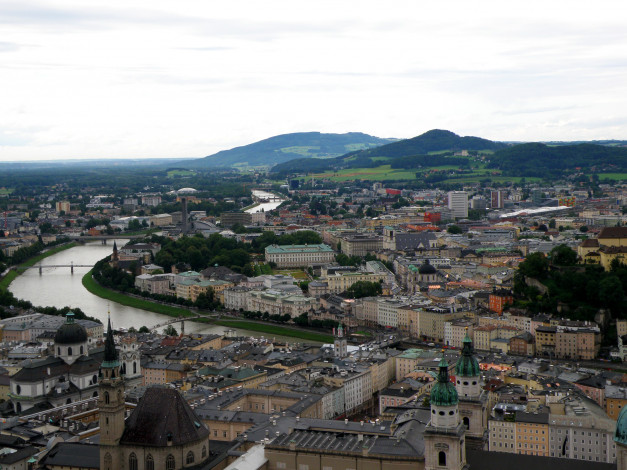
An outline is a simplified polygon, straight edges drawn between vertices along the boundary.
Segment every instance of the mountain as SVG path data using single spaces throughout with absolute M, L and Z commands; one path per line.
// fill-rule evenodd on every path
M 493 151 L 506 148 L 507 144 L 476 137 L 461 137 L 454 133 L 446 130 L 430 130 L 422 135 L 409 139 L 394 142 L 374 148 L 351 152 L 334 159 L 314 161 L 306 161 L 299 159 L 279 164 L 272 168 L 273 173 L 286 174 L 296 172 L 313 172 L 341 168 L 352 168 L 369 167 L 384 164 L 389 164 L 394 168 L 411 168 L 420 165 L 437 166 L 437 164 L 459 164 L 458 160 L 451 156 L 453 152 L 464 150 L 473 151 L 486 150 Z M 450 152 L 449 156 L 427 155 L 434 152 Z
M 393 139 L 384 139 L 361 133 L 332 134 L 316 132 L 305 132 L 280 135 L 247 145 L 219 152 L 201 159 L 183 162 L 186 168 L 197 168 L 243 166 L 269 166 L 295 159 L 316 159 L 336 157 L 352 151 L 370 148 L 390 143 Z

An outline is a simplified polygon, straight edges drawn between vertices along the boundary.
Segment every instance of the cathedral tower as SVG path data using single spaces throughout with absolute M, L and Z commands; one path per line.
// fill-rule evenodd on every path
M 472 342 L 467 331 L 463 341 L 463 346 L 461 356 L 455 368 L 456 382 L 456 386 L 459 398 L 459 407 L 461 419 L 466 428 L 466 435 L 468 440 L 468 444 L 475 448 L 481 449 L 485 448 L 487 441 L 486 431 L 488 414 L 487 407 L 487 397 L 481 386 L 481 379 L 479 365 L 477 360 L 474 356 Z
M 341 324 L 339 324 L 335 335 L 334 344 L 334 356 L 341 359 L 347 357 L 348 354 L 347 349 L 347 338 L 345 337 L 343 328 Z
M 458 394 L 456 388 L 450 381 L 447 362 L 443 357 L 438 366 L 439 372 L 437 382 L 432 386 L 430 399 L 431 419 L 425 430 L 424 436 L 425 446 L 425 470 L 436 470 L 444 468 L 451 470 L 462 470 L 468 468 L 466 461 L 465 440 L 465 427 L 461 422 L 458 407 Z

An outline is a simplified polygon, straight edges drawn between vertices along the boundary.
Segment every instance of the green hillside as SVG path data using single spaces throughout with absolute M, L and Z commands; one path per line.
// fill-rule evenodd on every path
M 465 150 L 475 153 L 481 151 L 492 151 L 505 148 L 506 144 L 475 137 L 461 137 L 449 131 L 441 130 L 431 130 L 419 136 L 391 143 L 375 148 L 351 152 L 335 159 L 312 161 L 298 159 L 276 165 L 271 171 L 280 175 L 295 173 L 321 172 L 349 168 L 373 168 L 387 163 L 394 169 L 408 169 L 426 167 L 453 166 L 468 166 L 468 159 L 464 157 L 454 157 L 454 152 Z
M 315 132 L 293 133 L 276 136 L 251 144 L 222 151 L 204 158 L 185 162 L 185 166 L 189 168 L 199 168 L 245 166 L 270 166 L 296 159 L 306 160 L 331 158 L 351 152 L 374 147 L 390 143 L 393 139 L 384 139 L 361 133 L 332 134 Z

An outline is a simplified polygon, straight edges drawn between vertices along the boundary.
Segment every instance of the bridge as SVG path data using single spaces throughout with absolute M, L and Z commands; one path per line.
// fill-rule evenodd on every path
M 160 328 L 176 323 L 181 322 L 181 333 L 184 334 L 184 322 L 187 320 L 192 321 L 201 318 L 217 318 L 217 315 L 206 315 L 196 314 L 192 316 L 174 318 L 160 323 L 151 327 L 149 331 L 154 332 Z
M 69 264 L 64 264 L 44 265 L 40 264 L 27 267 L 19 268 L 20 270 L 33 269 L 38 269 L 41 276 L 44 268 L 64 268 L 70 267 L 72 275 L 74 272 L 74 267 L 88 267 L 92 269 L 93 265 L 75 264 L 72 262 Z
M 87 236 L 83 235 L 69 236 L 70 239 L 78 241 L 82 243 L 90 241 L 101 241 L 103 245 L 106 245 L 108 240 L 132 240 L 143 239 L 151 234 L 129 235 L 124 235 L 122 232 L 121 234 L 111 235 L 105 235 Z

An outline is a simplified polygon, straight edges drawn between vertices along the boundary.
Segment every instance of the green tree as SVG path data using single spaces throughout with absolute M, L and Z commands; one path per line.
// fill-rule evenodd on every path
M 164 329 L 163 333 L 168 336 L 177 336 L 178 334 L 177 330 L 176 329 L 173 325 L 169 325 Z
M 525 260 L 519 266 L 519 272 L 524 275 L 532 278 L 541 279 L 545 279 L 548 273 L 549 262 L 544 254 L 540 252 L 536 252 L 527 256 Z
M 140 333 L 149 333 L 150 331 L 148 327 L 146 326 L 141 326 L 138 331 Z
M 560 266 L 572 266 L 577 264 L 578 256 L 576 252 L 566 245 L 562 244 L 550 250 L 550 257 L 552 264 Z
M 362 281 L 358 281 L 348 288 L 346 292 L 349 297 L 357 299 L 365 297 L 381 295 L 382 291 L 382 287 L 381 283 L 377 282 Z
M 604 307 L 608 308 L 616 318 L 621 310 L 625 297 L 622 284 L 619 278 L 615 275 L 611 275 L 606 277 L 599 282 L 599 297 Z
M 458 225 L 452 224 L 447 227 L 447 232 L 451 234 L 460 234 L 462 233 L 462 229 Z

